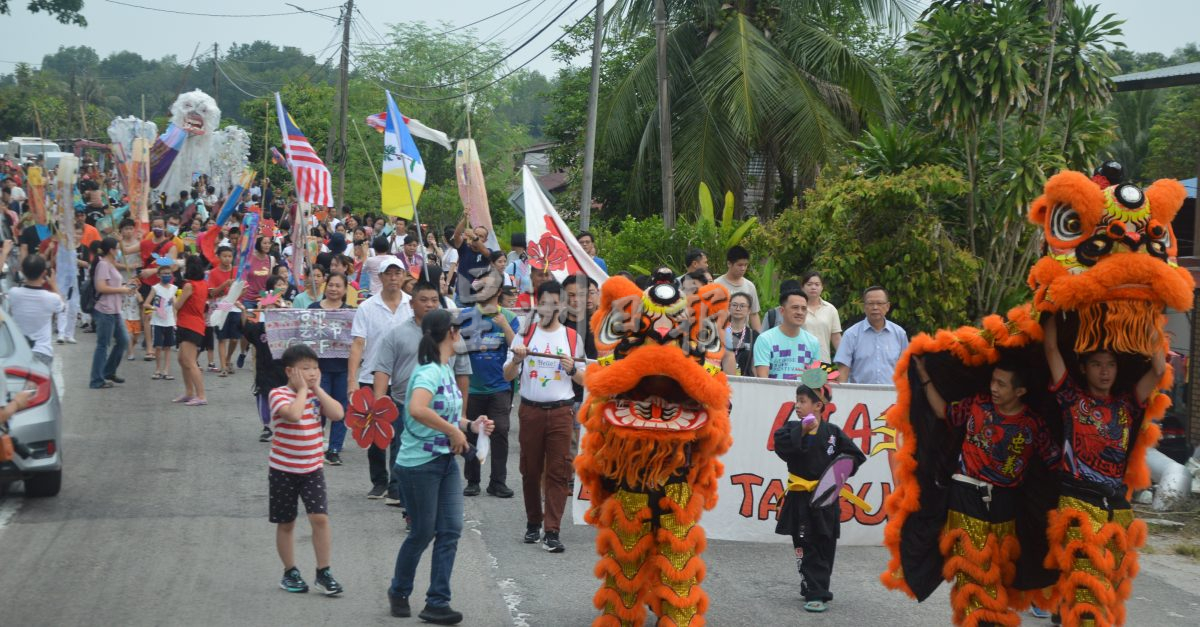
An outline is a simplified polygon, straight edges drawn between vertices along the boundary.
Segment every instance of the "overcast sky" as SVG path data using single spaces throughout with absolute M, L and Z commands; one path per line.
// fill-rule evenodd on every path
M 64 26 L 43 14 L 30 14 L 25 7 L 29 0 L 10 0 L 12 16 L 1 16 L 0 74 L 10 72 L 14 62 L 40 63 L 43 55 L 54 52 L 59 46 L 88 45 L 103 57 L 114 51 L 131 50 L 151 59 L 174 53 L 181 60 L 189 59 L 198 43 L 201 56 L 217 41 L 224 51 L 230 44 L 265 39 L 277 44 L 296 46 L 311 54 L 325 49 L 339 30 L 331 20 L 305 14 L 265 17 L 207 17 L 176 15 L 116 4 L 105 0 L 86 0 L 84 10 L 89 27 Z M 518 4 L 522 6 L 473 27 L 482 39 L 499 33 L 496 40 L 515 46 L 567 7 L 557 24 L 571 24 L 595 6 L 592 0 L 546 0 L 423 0 L 356 0 L 355 21 L 364 22 L 361 36 L 352 33 L 352 42 L 375 40 L 376 35 L 366 24 L 385 32 L 385 24 L 407 21 L 444 22 L 458 27 Z M 1200 40 L 1200 3 L 1195 0 L 1099 0 L 1102 10 L 1115 13 L 1124 19 L 1125 43 L 1131 50 L 1169 52 L 1187 43 Z M 281 0 L 129 0 L 125 3 L 162 9 L 232 15 L 294 12 L 293 8 Z M 530 60 L 563 31 L 554 25 L 512 58 L 516 65 Z M 296 5 L 336 17 L 338 0 L 293 0 Z M 550 74 L 556 66 L 546 53 L 528 66 Z M 336 50 L 329 47 L 322 59 Z

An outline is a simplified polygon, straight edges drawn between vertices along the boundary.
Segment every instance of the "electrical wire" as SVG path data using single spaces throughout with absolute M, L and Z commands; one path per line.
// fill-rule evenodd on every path
M 475 73 L 461 79 L 433 85 L 411 85 L 384 79 L 386 82 L 409 89 L 442 89 L 459 85 L 468 84 L 471 80 L 487 74 L 491 70 L 502 64 L 535 40 L 544 32 L 552 26 L 569 10 L 575 6 L 579 0 L 571 0 L 565 8 L 548 23 L 543 26 L 532 36 L 494 62 Z M 563 35 L 556 39 L 548 46 L 520 67 L 527 65 L 539 56 L 549 50 L 551 46 L 564 38 L 566 34 L 565 30 Z M 591 13 L 590 9 L 575 25 L 580 23 Z
M 220 73 L 234 88 L 251 98 L 256 99 L 264 98 L 266 96 L 256 95 L 247 91 L 231 79 L 219 62 L 216 62 L 215 65 Z
M 413 96 L 400 93 L 395 94 L 399 99 L 416 102 L 439 102 L 458 99 L 482 92 L 508 78 L 524 68 L 551 49 L 554 45 L 565 39 L 571 29 L 581 25 L 593 12 L 589 10 L 558 37 L 539 52 L 522 64 L 492 81 L 475 88 L 448 96 L 440 97 L 425 97 Z M 369 76 L 364 71 L 363 77 L 382 89 L 387 90 L 389 89 Z M 356 65 L 356 69 L 363 70 L 371 69 L 360 65 Z M 382 81 L 393 83 L 382 77 L 377 77 Z M 357 61 L 357 57 L 352 53 L 351 58 Z
M 238 18 L 250 18 L 273 17 L 296 15 L 318 11 L 328 10 L 342 6 L 338 5 L 311 10 L 301 10 L 277 13 L 251 14 L 219 14 L 181 11 L 141 5 L 115 0 L 104 0 L 108 3 L 145 10 L 172 14 L 203 17 Z

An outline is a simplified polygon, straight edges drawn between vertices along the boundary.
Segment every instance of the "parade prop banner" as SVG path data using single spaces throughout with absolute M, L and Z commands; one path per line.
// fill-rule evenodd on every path
M 528 166 L 522 166 L 527 251 L 530 264 L 534 267 L 549 271 L 557 281 L 562 282 L 564 278 L 581 270 L 600 285 L 609 277 L 584 250 L 544 193 Z
M 27 195 L 29 207 L 34 216 L 35 223 L 41 225 L 47 224 L 46 192 L 47 179 L 43 170 L 40 166 L 30 166 L 27 171 L 27 182 L 28 188 Z
M 733 446 L 721 459 L 725 468 L 720 484 L 718 502 L 714 510 L 704 513 L 701 521 L 708 538 L 739 541 L 791 543 L 789 537 L 775 534 L 776 517 L 786 490 L 787 465 L 773 451 L 773 432 L 793 415 L 796 383 L 741 377 L 730 377 L 733 407 L 730 416 Z M 896 401 L 896 389 L 891 386 L 873 385 L 831 384 L 834 401 L 825 418 L 842 429 L 869 458 L 844 485 L 873 508 L 869 513 L 841 498 L 841 536 L 839 545 L 882 546 L 885 517 L 882 501 L 892 492 L 892 460 L 897 448 L 893 431 L 885 424 L 884 413 Z M 590 504 L 578 478 L 573 496 L 572 513 L 575 524 L 586 524 L 582 517 Z
M 500 249 L 494 230 L 481 164 L 474 139 L 460 139 L 457 143 L 455 166 L 459 193 L 462 204 L 469 210 L 471 228 L 484 227 L 488 232 L 487 245 L 490 251 Z
M 383 214 L 412 220 L 415 214 L 415 208 L 424 186 L 426 178 L 426 169 L 412 136 L 391 95 L 386 92 L 388 112 L 384 137 L 384 157 L 382 167 L 382 180 L 381 201 Z
M 280 359 L 287 348 L 296 344 L 307 344 L 322 358 L 348 358 L 353 339 L 350 333 L 355 311 L 351 309 L 326 310 L 322 309 L 268 309 L 263 312 L 268 345 L 273 358 Z

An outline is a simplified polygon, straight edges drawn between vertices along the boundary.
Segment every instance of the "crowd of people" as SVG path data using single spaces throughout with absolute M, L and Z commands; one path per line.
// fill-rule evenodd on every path
M 513 235 L 505 254 L 487 228 L 470 225 L 468 214 L 442 231 L 392 216 L 354 214 L 349 208 L 317 208 L 307 224 L 293 224 L 295 197 L 276 193 L 269 180 L 255 181 L 228 219 L 216 225 L 217 211 L 227 201 L 201 177 L 191 189 L 157 197 L 143 233 L 112 178 L 86 162 L 80 174 L 75 212 L 77 282 L 57 281 L 60 238 L 50 225 L 36 222 L 19 170 L 8 169 L 2 182 L 4 255 L 19 272 L 20 285 L 8 294 L 13 315 L 40 360 L 51 363 L 54 344 L 75 343 L 76 327 L 97 335 L 88 386 L 99 391 L 125 383 L 120 364 L 140 358 L 155 365 L 152 380 L 184 383 L 172 402 L 189 407 L 207 406 L 205 376 L 230 377 L 250 368 L 262 442 L 269 443 L 269 520 L 277 525 L 277 545 L 285 573 L 279 585 L 290 592 L 308 591 L 291 547 L 298 500 L 304 503 L 312 528 L 318 568 L 314 587 L 328 595 L 343 591 L 330 570 L 331 536 L 323 468 L 341 466 L 347 430 L 343 421 L 352 396 L 362 387 L 396 404 L 395 437 L 388 448 L 369 447 L 366 497 L 403 510 L 410 530 L 399 552 L 389 595 L 393 615 L 407 617 L 417 561 L 432 542 L 433 575 L 421 618 L 450 625 L 463 617 L 450 607 L 450 579 L 465 497 L 513 498 L 507 471 L 513 403 L 519 423 L 521 484 L 527 524 L 523 540 L 555 554 L 566 551 L 559 531 L 571 483 L 584 371 L 597 352 L 586 322 L 599 305 L 599 282 L 583 273 L 559 281 L 530 262 L 523 233 Z M 677 284 L 686 295 L 713 281 L 732 294 L 725 337 L 727 374 L 793 380 L 817 361 L 835 362 L 852 383 L 886 383 L 908 340 L 904 330 L 887 319 L 888 292 L 877 285 L 863 291 L 867 319 L 843 331 L 837 307 L 825 300 L 822 277 L 816 272 L 782 283 L 776 307 L 766 308 L 747 272 L 751 255 L 740 245 L 726 251 L 727 273 L 713 278 L 705 251 L 689 250 Z M 270 350 L 262 312 L 273 308 L 354 309 L 349 357 L 325 357 L 300 344 L 275 359 Z M 601 269 L 608 270 L 591 233 L 581 232 L 576 239 Z M 251 211 L 260 215 L 258 231 L 241 233 L 242 217 Z M 487 434 L 490 454 L 483 463 L 473 452 Z M 303 247 L 304 267 L 292 268 L 296 245 Z M 621 273 L 645 288 L 655 279 Z M 237 258 L 245 240 L 252 246 L 244 262 Z M 244 285 L 236 299 L 229 292 L 239 280 Z M 220 324 L 211 323 L 216 310 L 226 311 Z

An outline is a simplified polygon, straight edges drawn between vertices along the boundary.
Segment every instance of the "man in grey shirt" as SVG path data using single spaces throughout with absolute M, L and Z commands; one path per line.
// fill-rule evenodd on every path
M 409 378 L 418 363 L 418 349 L 422 336 L 421 324 L 424 316 L 441 306 L 438 289 L 427 282 L 421 281 L 416 284 L 413 290 L 411 304 L 413 317 L 392 328 L 383 336 L 373 367 L 373 390 L 376 397 L 380 398 L 389 393 L 399 412 L 402 420 Z M 472 372 L 470 358 L 464 354 L 454 355 L 451 361 L 456 376 L 456 380 L 464 399 L 463 407 L 465 412 L 470 376 Z M 389 463 L 396 462 L 392 458 Z

